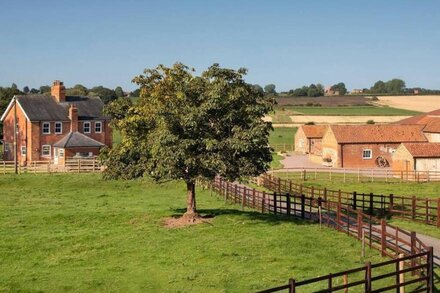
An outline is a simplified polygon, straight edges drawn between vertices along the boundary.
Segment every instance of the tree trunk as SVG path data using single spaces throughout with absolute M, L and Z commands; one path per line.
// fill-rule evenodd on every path
M 187 186 L 187 210 L 184 216 L 191 218 L 195 218 L 199 215 L 197 215 L 196 207 L 195 188 L 195 182 L 186 182 Z

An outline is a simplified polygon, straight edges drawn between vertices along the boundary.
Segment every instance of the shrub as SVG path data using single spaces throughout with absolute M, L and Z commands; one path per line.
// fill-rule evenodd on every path
M 305 125 L 314 125 L 316 124 L 312 121 L 305 123 Z
M 373 96 L 372 99 L 372 101 L 379 101 L 379 98 L 377 96 Z
M 375 124 L 375 121 L 373 120 L 369 120 L 365 123 L 370 124 Z

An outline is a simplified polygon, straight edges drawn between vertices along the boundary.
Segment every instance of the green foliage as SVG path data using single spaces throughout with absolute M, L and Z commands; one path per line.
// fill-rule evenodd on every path
M 3 114 L 12 99 L 14 95 L 16 95 L 23 94 L 17 88 L 16 84 L 14 88 L 14 86 L 8 87 L 2 88 L 4 87 L 0 87 L 0 116 Z M 0 135 L 2 135 L 3 128 L 3 124 L 0 120 Z
M 264 87 L 264 92 L 267 94 L 276 94 L 276 86 L 273 84 L 269 84 Z
M 116 99 L 117 99 L 117 97 L 116 93 L 112 89 L 106 88 L 102 86 L 97 86 L 90 89 L 89 94 L 91 96 L 99 96 L 104 103 L 105 104 L 106 104 Z
M 336 84 L 331 87 L 331 90 L 336 91 L 340 92 L 339 93 L 339 95 L 344 95 L 348 92 L 347 91 L 345 84 L 342 82 Z
M 297 127 L 274 127 L 273 131 L 270 132 L 269 143 L 272 145 L 281 144 L 294 145 L 294 139 L 297 129 Z
M 132 91 L 130 94 L 131 97 L 139 97 L 140 93 L 140 89 L 135 89 L 137 90 Z
M 66 89 L 66 95 L 71 96 L 87 96 L 88 94 L 88 89 L 84 86 L 80 84 L 78 84 L 71 88 Z
M 170 68 L 160 65 L 155 69 L 148 69 L 133 79 L 141 88 L 140 99 L 126 111 L 127 115 L 119 119 L 115 116 L 112 122 L 121 133 L 122 139 L 121 143 L 101 156 L 107 167 L 104 178 L 129 178 L 147 175 L 157 180 L 180 179 L 193 183 L 197 179 L 212 179 L 218 175 L 233 180 L 244 177 L 257 175 L 267 170 L 271 157 L 268 141 L 269 132 L 272 128 L 270 123 L 262 121 L 262 117 L 272 110 L 272 103 L 251 85 L 244 82 L 245 69 L 234 70 L 221 68 L 217 63 L 210 67 L 199 76 L 194 76 L 192 70 L 179 63 Z M 136 172 L 128 172 L 129 168 L 134 168 Z
M 375 124 L 375 121 L 371 119 L 369 120 L 368 121 L 367 119 L 366 124 Z
M 255 90 L 260 93 L 263 94 L 264 94 L 264 90 L 260 85 L 256 84 L 252 85 L 254 89 Z
M 114 91 L 115 91 L 116 96 L 119 98 L 124 96 L 124 93 L 122 87 L 118 86 L 119 87 L 116 87 Z
M 404 81 L 400 79 L 393 79 L 386 82 L 384 82 L 380 80 L 378 81 L 371 87 L 369 92 L 373 94 L 404 94 L 405 92 L 405 86 L 406 86 Z
M 316 97 L 323 96 L 324 94 L 324 89 L 323 85 L 318 83 L 319 84 L 312 84 L 309 86 L 305 86 L 292 90 L 289 91 L 289 94 L 299 97 L 305 96 L 312 97 Z
M 51 91 L 51 87 L 46 85 L 45 86 L 41 86 L 39 89 L 39 93 L 42 94 L 50 94 Z
M 23 89 L 23 93 L 28 94 L 30 91 L 29 87 L 27 86 L 26 85 Z

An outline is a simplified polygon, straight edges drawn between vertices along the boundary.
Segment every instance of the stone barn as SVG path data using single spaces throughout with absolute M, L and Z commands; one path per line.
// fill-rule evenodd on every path
M 295 151 L 301 152 L 303 154 L 309 154 L 321 156 L 322 154 L 322 139 L 328 127 L 327 125 L 303 125 L 299 127 L 297 132 L 295 136 Z
M 423 125 L 402 125 L 389 124 L 385 125 L 330 125 L 322 140 L 322 161 L 324 165 L 342 168 L 367 168 L 388 167 L 392 166 L 392 155 L 401 143 L 414 142 L 428 142 L 422 131 Z
M 396 151 L 393 155 L 393 170 L 400 171 L 440 171 L 440 143 L 403 143 L 398 147 Z

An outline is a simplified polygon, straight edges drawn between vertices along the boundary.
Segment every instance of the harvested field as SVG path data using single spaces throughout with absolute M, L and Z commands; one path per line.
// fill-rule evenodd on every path
M 379 96 L 378 104 L 398 108 L 412 110 L 416 111 L 427 112 L 435 110 L 440 108 L 440 95 L 424 95 L 420 96 Z
M 377 123 L 390 123 L 395 122 L 409 117 L 411 116 L 354 116 L 356 115 L 350 116 L 327 116 L 319 115 L 321 116 L 315 115 L 303 115 L 299 116 L 290 116 L 292 123 L 297 124 L 304 124 L 308 122 L 313 122 L 319 124 L 350 124 L 365 123 L 369 120 L 372 120 Z

